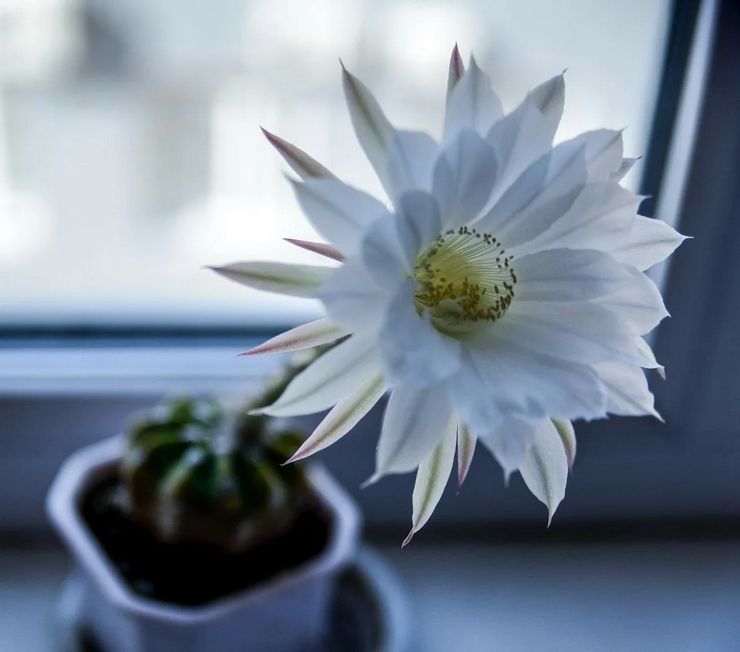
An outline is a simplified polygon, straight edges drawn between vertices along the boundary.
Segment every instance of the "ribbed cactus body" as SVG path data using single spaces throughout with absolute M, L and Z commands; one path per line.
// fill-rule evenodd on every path
M 131 517 L 145 525 L 162 541 L 212 544 L 231 551 L 242 550 L 274 536 L 291 524 L 305 494 L 305 479 L 301 468 L 293 465 L 281 466 L 302 441 L 301 435 L 293 431 L 276 429 L 275 422 L 262 417 L 235 417 L 214 401 L 199 399 L 181 399 L 156 408 L 132 429 L 121 467 L 125 487 L 124 503 Z

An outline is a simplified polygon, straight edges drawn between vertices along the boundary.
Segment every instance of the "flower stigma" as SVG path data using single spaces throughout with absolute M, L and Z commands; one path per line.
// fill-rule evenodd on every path
M 417 281 L 415 296 L 416 309 L 420 314 L 429 311 L 432 322 L 438 330 L 452 333 L 473 329 L 480 321 L 492 322 L 502 317 L 512 302 L 517 278 L 511 263 L 514 256 L 508 256 L 501 243 L 491 235 L 466 226 L 442 232 L 418 257 L 414 267 L 413 279 Z

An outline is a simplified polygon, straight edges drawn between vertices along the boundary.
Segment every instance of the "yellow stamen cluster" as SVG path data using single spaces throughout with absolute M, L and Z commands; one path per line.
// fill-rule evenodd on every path
M 481 321 L 494 321 L 504 314 L 513 300 L 517 278 L 511 263 L 513 256 L 507 256 L 500 242 L 489 234 L 479 232 L 467 225 L 441 233 L 435 240 L 417 259 L 414 269 L 414 277 L 417 282 L 415 299 L 418 311 L 429 311 L 435 325 L 442 330 L 466 327 Z

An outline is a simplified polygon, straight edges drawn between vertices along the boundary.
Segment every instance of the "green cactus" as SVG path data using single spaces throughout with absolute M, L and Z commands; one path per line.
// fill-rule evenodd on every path
M 127 447 L 120 466 L 123 482 L 122 503 L 131 518 L 145 526 L 160 540 L 172 543 L 184 542 L 210 544 L 231 552 L 241 551 L 273 537 L 289 527 L 307 496 L 305 474 L 299 465 L 282 466 L 304 439 L 299 432 L 279 426 L 279 421 L 268 417 L 247 414 L 250 409 L 271 403 L 282 393 L 289 381 L 315 357 L 315 353 L 297 359 L 269 383 L 265 391 L 237 413 L 230 412 L 215 400 L 186 398 L 178 399 L 156 407 L 130 430 Z

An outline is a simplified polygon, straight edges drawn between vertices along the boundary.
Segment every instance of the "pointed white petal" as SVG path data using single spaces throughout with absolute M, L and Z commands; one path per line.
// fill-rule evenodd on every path
M 643 358 L 636 346 L 635 331 L 617 314 L 593 302 L 585 301 L 572 303 L 520 302 L 513 304 L 505 316 L 497 322 L 496 336 L 532 350 L 557 358 L 585 364 L 592 364 L 601 359 L 616 360 L 639 365 Z M 554 416 L 563 416 L 559 414 L 550 413 Z
M 403 193 L 414 190 L 430 191 L 432 183 L 432 171 L 440 151 L 439 146 L 428 134 L 421 132 L 399 130 L 394 132 L 391 144 L 387 156 L 387 182 L 386 189 L 396 205 Z
M 377 357 L 371 342 L 358 336 L 353 336 L 328 351 L 295 377 L 275 403 L 255 412 L 272 416 L 293 416 L 318 412 L 327 409 L 360 389 L 369 377 L 374 377 L 380 373 Z
M 394 130 L 373 95 L 365 85 L 342 66 L 343 72 L 343 88 L 352 123 L 359 142 L 379 178 L 386 189 L 388 180 L 387 169 L 387 156 L 393 140 Z
M 285 352 L 301 350 L 318 346 L 332 342 L 349 334 L 347 330 L 334 324 L 329 320 L 324 318 L 304 324 L 282 333 L 251 349 L 239 355 L 251 355 L 267 353 Z
M 608 295 L 620 289 L 621 285 L 629 281 L 631 277 L 625 266 L 617 262 L 607 254 L 594 250 L 553 249 L 530 254 L 514 259 L 513 264 L 517 279 L 515 290 L 515 304 L 538 301 L 555 302 L 564 302 L 588 300 Z
M 378 375 L 370 378 L 354 393 L 336 404 L 313 432 L 287 462 L 294 462 L 306 458 L 336 442 L 351 430 L 373 407 L 386 391 L 386 383 L 382 376 Z
M 410 267 L 414 265 L 417 256 L 423 249 L 430 245 L 436 236 L 440 234 L 442 226 L 438 205 L 433 197 L 427 193 L 415 191 L 407 193 L 401 197 L 394 221 L 406 264 Z
M 583 148 L 574 150 L 559 145 L 530 165 L 482 218 L 475 224 L 479 229 L 492 233 L 509 247 L 531 240 L 552 226 L 570 207 L 583 189 L 587 176 Z
M 210 269 L 231 280 L 246 286 L 261 290 L 298 297 L 314 297 L 324 281 L 334 269 L 326 267 L 258 261 L 248 262 L 239 262 L 217 267 L 211 267 Z
M 486 134 L 495 121 L 503 115 L 500 101 L 492 91 L 489 78 L 477 65 L 472 55 L 468 69 L 457 83 L 451 93 L 448 100 L 444 126 L 444 142 L 448 142 L 455 138 L 460 131 L 467 128 L 473 129 L 482 135 Z
M 431 195 L 418 191 L 412 191 L 403 195 L 400 199 L 396 213 L 393 218 L 377 220 L 368 230 L 363 239 L 361 247 L 362 261 L 369 274 L 379 283 L 386 286 L 395 287 L 410 275 L 419 252 L 428 246 L 441 231 L 441 220 L 437 204 Z
M 363 232 L 377 219 L 388 214 L 382 203 L 366 193 L 334 179 L 317 178 L 299 182 L 291 181 L 297 199 L 303 211 L 319 233 L 346 255 L 352 254 L 357 248 Z
M 565 494 L 568 470 L 568 464 L 565 450 L 557 430 L 551 421 L 545 420 L 537 429 L 533 444 L 527 453 L 524 461 L 519 470 L 527 486 L 537 499 L 546 505 L 548 509 L 548 525 Z
M 495 150 L 499 168 L 495 194 L 499 196 L 530 164 L 549 151 L 562 114 L 564 95 L 564 77 L 560 75 L 545 82 L 531 91 L 521 104 L 513 111 L 495 123 L 485 137 Z
M 413 511 L 411 530 L 403 542 L 402 548 L 409 544 L 415 534 L 427 523 L 440 499 L 450 476 L 455 452 L 455 423 L 451 422 L 449 430 L 444 435 L 442 440 L 422 462 L 418 469 L 412 497 Z
M 575 431 L 571 422 L 567 420 L 557 420 L 553 419 L 552 422 L 556 429 L 561 439 L 566 455 L 569 471 L 571 471 L 576 457 L 577 445 Z
M 615 181 L 619 181 L 625 177 L 629 173 L 632 168 L 640 159 L 640 156 L 635 158 L 623 158 L 622 162 L 616 172 L 612 174 L 611 179 Z
M 559 74 L 543 83 L 538 86 L 529 93 L 527 99 L 535 105 L 541 112 L 546 121 L 551 132 L 554 136 L 562 116 L 564 106 L 565 86 L 564 74 Z
M 638 334 L 643 335 L 653 330 L 669 314 L 665 307 L 662 297 L 655 283 L 643 273 L 633 268 L 627 268 L 630 278 L 626 281 L 614 292 L 597 299 L 599 304 L 613 311 L 629 323 Z
M 330 319 L 352 332 L 379 329 L 383 322 L 391 295 L 389 290 L 378 285 L 367 273 L 362 265 L 355 259 L 351 259 L 332 272 L 316 295 L 322 302 Z
M 657 362 L 653 350 L 644 338 L 638 335 L 635 339 L 635 343 L 639 358 L 638 363 L 640 367 L 657 370 L 660 375 L 665 379 L 665 368 Z
M 609 413 L 617 415 L 630 416 L 639 416 L 650 415 L 662 420 L 654 406 L 654 398 L 648 387 L 645 374 L 641 368 L 635 365 L 629 365 L 607 361 L 603 361 L 594 366 L 608 391 L 608 401 L 607 408 Z
M 641 270 L 645 270 L 668 257 L 687 237 L 679 233 L 659 219 L 643 217 L 638 215 L 630 231 L 624 240 L 613 247 L 608 248 L 611 255 L 622 263 L 634 266 Z
M 497 327 L 489 333 L 477 334 L 467 342 L 469 350 L 463 352 L 461 371 L 450 380 L 449 387 L 454 407 L 478 437 L 483 438 L 487 432 L 496 431 L 503 419 L 512 414 L 539 416 L 549 415 L 559 418 L 594 418 L 605 416 L 606 394 L 598 375 L 586 363 L 561 357 L 571 352 L 547 351 L 538 338 L 532 345 L 529 341 L 530 334 L 526 333 L 520 338 L 516 335 L 510 339 L 500 334 Z
M 437 386 L 420 391 L 414 391 L 404 387 L 396 388 L 391 395 L 385 414 L 376 457 L 376 470 L 369 483 L 387 474 L 408 472 L 416 468 L 449 431 L 455 422 L 455 418 L 449 403 L 444 386 Z
M 572 151 L 583 150 L 588 173 L 589 181 L 603 181 L 611 179 L 618 171 L 622 163 L 622 131 L 599 129 L 584 133 L 559 145 L 564 151 Z
M 507 246 L 507 251 L 516 256 L 543 250 L 561 248 L 602 250 L 611 246 L 616 241 L 623 239 L 632 226 L 642 198 L 623 188 L 614 182 L 588 182 L 583 188 L 565 214 L 555 221 L 550 228 L 531 241 L 522 243 L 519 247 Z
M 465 73 L 465 66 L 456 43 L 451 54 L 449 65 L 446 98 L 447 103 L 455 86 Z
M 315 242 L 290 238 L 284 238 L 285 241 L 298 247 L 337 261 L 342 262 L 344 258 L 343 254 L 333 247 L 325 243 Z
M 527 454 L 535 440 L 536 428 L 541 419 L 534 419 L 509 417 L 499 426 L 484 433 L 478 432 L 478 437 L 495 458 L 502 468 L 507 482 L 510 474 L 520 468 L 525 461 Z
M 470 429 L 463 422 L 459 422 L 457 430 L 457 451 L 458 473 L 457 472 L 458 492 L 462 486 L 471 466 L 475 451 L 477 439 Z
M 448 378 L 459 369 L 461 345 L 458 341 L 439 332 L 430 322 L 428 312 L 420 316 L 417 312 L 415 304 L 415 282 L 408 281 L 401 286 L 388 307 L 386 320 L 380 334 L 380 349 L 387 375 L 392 384 L 419 388 L 438 383 Z
M 444 225 L 448 227 L 460 226 L 474 220 L 486 205 L 490 197 L 497 172 L 497 163 L 493 148 L 475 132 L 469 129 L 464 129 L 447 146 L 435 165 L 433 175 L 433 193 L 440 205 Z
M 262 128 L 263 133 L 267 139 L 275 148 L 294 171 L 303 179 L 315 177 L 337 178 L 330 171 L 317 161 L 300 149 L 279 137 Z
M 493 378 L 488 375 L 487 370 L 477 359 L 477 351 L 469 351 L 466 346 L 461 353 L 461 365 L 458 373 L 447 381 L 447 391 L 454 409 L 464 421 L 469 429 L 477 437 L 498 427 L 511 411 L 521 410 L 520 406 L 516 404 L 508 394 L 504 396 L 492 389 L 491 384 Z

